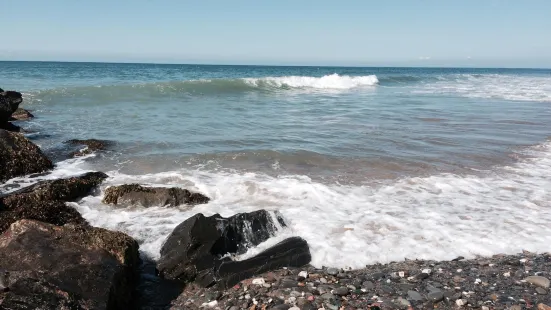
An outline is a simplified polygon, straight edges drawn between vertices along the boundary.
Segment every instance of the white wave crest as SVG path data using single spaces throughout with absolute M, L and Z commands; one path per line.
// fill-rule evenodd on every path
M 242 79 L 248 84 L 252 86 L 260 87 L 265 85 L 275 87 L 307 88 L 324 89 L 348 89 L 365 86 L 373 86 L 379 83 L 377 76 L 373 75 L 363 76 L 350 76 L 344 75 L 333 74 L 320 77 L 302 76 L 264 77 L 266 78 L 248 78 Z

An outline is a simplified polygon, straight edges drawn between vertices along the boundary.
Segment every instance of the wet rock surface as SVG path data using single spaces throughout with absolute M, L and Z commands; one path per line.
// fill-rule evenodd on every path
M 0 124 L 3 124 L 11 120 L 12 114 L 16 111 L 23 100 L 21 93 L 13 91 L 4 91 L 0 88 Z
M 540 278 L 527 281 L 528 277 L 551 278 L 551 254 L 535 254 L 526 252 L 518 255 L 496 255 L 492 257 L 467 260 L 443 261 L 410 260 L 386 264 L 371 265 L 359 270 L 345 270 L 330 268 L 317 268 L 311 267 L 279 269 L 275 271 L 267 272 L 242 281 L 228 289 L 221 289 L 217 287 L 205 288 L 198 286 L 188 286 L 178 298 L 172 302 L 171 309 L 197 309 L 201 308 L 224 309 L 291 309 L 295 307 L 299 309 L 490 309 L 550 309 L 551 297 L 544 287 L 547 282 Z M 419 273 L 427 276 L 418 277 Z
M 0 256 L 1 284 L 4 288 L 0 293 L 0 309 L 125 309 L 129 307 L 136 275 L 136 271 L 139 264 L 138 245 L 133 239 L 122 233 L 109 231 L 104 229 L 69 225 L 61 227 L 30 220 L 21 220 L 11 225 L 10 229 L 0 235 Z
M 64 142 L 67 144 L 73 146 L 78 146 L 80 147 L 85 146 L 85 148 L 73 151 L 69 155 L 69 157 L 79 157 L 91 154 L 100 151 L 105 151 L 114 144 L 112 141 L 93 139 L 87 139 L 83 140 L 79 139 L 74 139 Z
M 20 121 L 27 120 L 35 117 L 34 116 L 30 111 L 22 108 L 18 108 L 12 113 L 11 118 L 11 120 L 16 120 Z
M 37 220 L 56 225 L 63 225 L 68 223 L 79 224 L 85 224 L 86 222 L 78 212 L 73 207 L 65 205 L 65 202 L 74 201 L 87 195 L 103 181 L 108 176 L 100 172 L 90 172 L 79 176 L 63 179 L 51 180 L 39 182 L 33 185 L 5 195 L 0 195 L 0 232 L 5 231 L 14 222 L 21 219 L 30 219 Z
M 166 206 L 193 205 L 207 203 L 211 200 L 202 194 L 192 192 L 188 190 L 174 187 L 170 188 L 160 187 L 145 187 L 138 184 L 126 184 L 128 185 L 113 186 L 106 189 L 103 203 L 124 206 L 135 206 L 137 205 L 145 207 L 158 206 Z
M 2 182 L 12 178 L 29 174 L 43 172 L 53 168 L 53 164 L 42 152 L 38 147 L 21 134 L 15 133 L 0 129 L 0 182 Z
M 187 282 L 195 281 L 198 285 L 206 287 L 214 285 L 221 287 L 228 287 L 244 278 L 249 277 L 257 273 L 287 265 L 303 265 L 311 261 L 307 243 L 300 238 L 290 238 L 256 256 L 244 261 L 233 261 L 227 254 L 237 255 L 245 253 L 249 247 L 257 245 L 271 237 L 279 226 L 285 226 L 284 222 L 278 213 L 272 214 L 264 209 L 255 212 L 238 214 L 228 218 L 224 218 L 217 214 L 206 218 L 203 214 L 197 214 L 177 226 L 165 242 L 161 250 L 161 257 L 158 263 L 158 269 L 162 277 Z

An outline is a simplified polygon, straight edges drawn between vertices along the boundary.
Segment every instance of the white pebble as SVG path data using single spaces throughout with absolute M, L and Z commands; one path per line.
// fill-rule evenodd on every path
M 253 298 L 253 304 L 256 305 L 258 304 L 258 300 L 257 302 L 255 298 Z
M 288 301 L 291 303 L 295 303 L 296 301 L 296 297 L 290 296 L 292 297 L 289 297 Z
M 399 273 L 398 271 L 398 275 L 402 278 L 405 277 L 405 272 L 401 271 Z
M 520 259 L 520 262 L 524 264 L 527 260 L 528 259 L 522 258 L 524 259 Z
M 502 275 L 505 277 L 510 277 L 510 272 L 507 272 Z
M 492 267 L 496 265 L 492 263 L 491 263 L 487 266 Z
M 460 273 L 464 270 L 461 269 L 457 269 L 457 273 Z
M 477 278 L 475 281 L 475 284 L 480 284 L 482 281 L 481 280 Z
M 250 299 L 251 298 L 250 294 L 246 294 L 245 297 L 245 299 Z
M 490 308 L 486 306 L 482 306 L 481 309 L 482 310 L 490 310 Z
M 203 307 L 207 307 L 214 308 L 216 305 L 217 307 L 218 302 L 215 300 L 216 301 L 212 301 L 207 303 L 203 303 L 202 305 Z
M 390 283 L 391 283 L 391 280 L 389 279 L 385 282 Z
M 270 303 L 274 300 L 271 298 L 269 300 L 268 298 L 268 303 Z
M 299 277 L 308 278 L 308 274 L 307 271 L 301 271 L 298 275 Z
M 262 278 L 257 278 L 252 280 L 252 284 L 259 285 L 263 285 L 265 284 L 265 280 Z
M 424 269 L 423 268 L 422 273 L 430 274 L 432 271 L 431 269 Z
M 461 299 L 457 299 L 456 302 L 457 305 L 461 307 L 462 306 L 466 304 L 466 301 L 465 301 Z
M 289 310 L 299 310 L 301 309 L 295 306 L 288 309 Z

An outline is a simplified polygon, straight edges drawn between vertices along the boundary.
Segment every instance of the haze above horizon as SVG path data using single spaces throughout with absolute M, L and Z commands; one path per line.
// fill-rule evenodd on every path
M 170 63 L 276 65 L 460 67 L 518 67 L 551 68 L 551 37 L 548 33 L 551 28 L 551 2 L 542 0 L 526 2 L 501 0 L 480 1 L 468 0 L 455 2 L 430 0 L 419 2 L 403 0 L 378 1 L 294 1 L 263 2 L 244 0 L 228 2 L 217 0 L 200 2 L 168 0 L 153 2 L 144 0 L 111 2 L 102 0 L 92 2 L 20 0 L 3 3 L 4 16 L 0 21 L 0 27 L 10 30 L 5 32 L 0 47 L 0 60 Z

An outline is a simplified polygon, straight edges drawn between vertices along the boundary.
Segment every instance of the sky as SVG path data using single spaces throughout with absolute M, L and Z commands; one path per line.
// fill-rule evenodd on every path
M 2 10 L 0 50 L 0 60 L 84 61 L 230 64 L 383 66 L 537 67 L 551 68 L 551 1 L 547 0 L 343 0 L 339 1 L 331 0 L 193 0 L 81 0 L 0 0 Z

